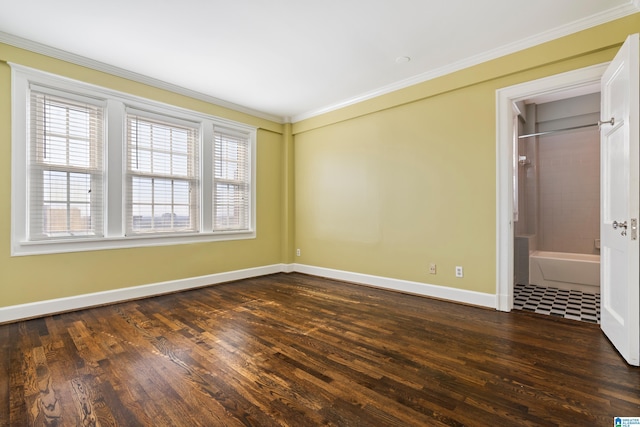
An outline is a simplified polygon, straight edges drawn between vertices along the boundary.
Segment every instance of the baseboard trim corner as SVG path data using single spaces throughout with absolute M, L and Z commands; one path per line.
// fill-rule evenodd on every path
M 370 275 L 301 264 L 275 264 L 271 265 L 188 278 L 87 294 L 4 307 L 0 307 L 0 324 L 29 319 L 49 315 L 127 301 L 198 288 L 228 282 L 277 273 L 289 273 L 296 272 L 391 290 L 495 309 L 498 303 L 496 295 L 489 294 L 379 276 Z

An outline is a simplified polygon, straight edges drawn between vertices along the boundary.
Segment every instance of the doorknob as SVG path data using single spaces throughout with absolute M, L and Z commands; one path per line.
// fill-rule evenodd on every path
M 613 225 L 612 223 L 614 229 L 621 228 L 627 229 L 627 223 L 626 221 L 622 222 L 613 221 Z
M 620 222 L 614 221 L 613 221 L 612 225 L 614 230 L 615 229 L 621 228 L 622 229 L 621 234 L 622 236 L 626 236 L 627 232 L 627 221 Z

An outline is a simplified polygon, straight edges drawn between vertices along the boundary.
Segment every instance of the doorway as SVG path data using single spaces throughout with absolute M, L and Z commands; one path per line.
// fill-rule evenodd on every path
M 553 316 L 599 324 L 600 318 L 600 138 L 598 124 L 600 117 L 600 86 L 586 86 L 581 88 L 533 97 L 516 103 L 517 115 L 514 126 L 517 130 L 514 140 L 514 303 L 513 308 Z
M 503 311 L 511 311 L 514 306 L 515 281 L 514 254 L 516 223 L 519 213 L 514 198 L 517 182 L 514 178 L 514 174 L 519 165 L 519 160 L 513 142 L 518 131 L 516 118 L 519 113 L 518 105 L 526 105 L 527 100 L 557 99 L 556 100 L 572 98 L 599 91 L 600 80 L 608 64 L 602 64 L 502 89 L 497 92 L 497 131 L 498 135 L 497 156 L 497 309 Z
M 628 36 L 610 63 L 582 69 L 502 89 L 497 91 L 497 160 L 496 164 L 497 186 L 497 237 L 497 309 L 508 312 L 513 308 L 514 278 L 513 260 L 514 214 L 513 192 L 515 109 L 516 102 L 544 94 L 552 94 L 573 89 L 580 90 L 590 85 L 600 84 L 602 101 L 602 115 L 608 119 L 599 121 L 602 126 L 600 133 L 601 157 L 601 213 L 600 230 L 602 266 L 601 273 L 602 314 L 600 328 L 626 361 L 631 365 L 638 366 L 640 362 L 640 308 L 639 287 L 640 275 L 638 223 L 640 216 L 640 103 L 640 34 L 633 34 Z

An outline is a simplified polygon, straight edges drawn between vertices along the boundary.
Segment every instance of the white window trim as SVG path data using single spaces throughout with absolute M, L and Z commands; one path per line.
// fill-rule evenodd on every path
M 11 256 L 17 256 L 167 245 L 229 240 L 251 239 L 256 237 L 256 141 L 257 129 L 249 125 L 162 103 L 44 72 L 9 62 L 12 70 L 12 133 L 11 208 Z M 28 94 L 31 83 L 106 101 L 106 134 L 104 159 L 107 166 L 105 181 L 104 237 L 93 238 L 28 241 L 28 199 L 27 168 L 29 143 L 28 139 Z M 127 107 L 198 123 L 200 127 L 199 155 L 200 163 L 200 230 L 195 233 L 155 234 L 126 236 L 125 203 L 125 178 L 126 174 L 125 131 L 124 116 Z M 212 197 L 213 173 L 213 127 L 224 127 L 234 129 L 249 135 L 251 164 L 251 220 L 249 230 L 213 232 Z

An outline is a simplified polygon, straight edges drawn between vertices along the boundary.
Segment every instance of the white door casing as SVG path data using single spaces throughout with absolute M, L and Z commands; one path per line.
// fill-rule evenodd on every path
M 638 220 L 640 195 L 639 172 L 640 93 L 639 42 L 638 34 L 629 36 L 603 75 L 601 82 L 601 112 L 602 122 L 613 118 L 613 124 L 606 123 L 601 126 L 601 324 L 602 330 L 623 357 L 629 364 L 638 366 L 640 362 L 640 317 L 639 313 L 640 289 L 639 263 L 640 257 L 637 230 L 632 230 L 632 220 Z
M 496 130 L 497 134 L 496 155 L 496 234 L 496 308 L 501 311 L 511 311 L 513 303 L 513 244 L 514 240 L 513 229 L 513 176 L 514 170 L 513 161 L 514 103 L 539 96 L 560 93 L 564 94 L 575 92 L 581 94 L 598 91 L 600 80 L 608 64 L 600 64 L 500 89 L 496 93 Z

